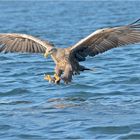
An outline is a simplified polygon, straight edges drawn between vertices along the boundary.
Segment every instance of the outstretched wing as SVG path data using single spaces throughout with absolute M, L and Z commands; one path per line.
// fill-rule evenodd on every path
M 9 52 L 21 52 L 38 53 L 45 53 L 45 52 L 48 47 L 52 47 L 54 46 L 50 43 L 37 38 L 30 35 L 25 34 L 9 33 L 0 33 L 0 52 L 8 53 Z
M 139 43 L 140 41 L 140 23 L 137 22 L 140 21 L 140 19 L 135 22 L 135 23 L 125 26 L 116 27 L 112 28 L 106 28 L 98 30 L 94 32 L 85 38 L 80 41 L 76 44 L 70 48 L 70 59 L 76 58 L 75 59 L 78 61 L 84 61 L 87 56 L 94 56 L 100 53 L 102 53 L 110 49 L 121 46 L 135 43 Z

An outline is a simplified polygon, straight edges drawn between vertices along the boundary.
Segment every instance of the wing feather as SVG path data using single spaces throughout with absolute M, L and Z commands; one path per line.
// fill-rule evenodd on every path
M 33 42 L 29 41 L 28 42 L 29 48 L 29 52 L 33 53 L 34 52 L 33 47 Z M 43 52 L 42 50 L 41 52 Z M 31 46 L 32 46 L 32 47 L 31 48 Z
M 39 47 L 37 43 L 36 46 L 37 52 L 39 52 Z
M 37 48 L 35 43 L 33 41 L 33 47 L 36 54 L 37 52 Z
M 7 52 L 9 48 L 8 45 L 13 42 L 10 40 L 8 41 L 7 41 L 6 45 L 8 46 L 4 48 L 5 52 Z
M 7 46 L 9 49 L 8 48 L 9 52 L 16 52 L 17 49 L 21 47 L 22 46 L 17 46 L 20 45 L 21 42 L 22 41 L 16 38 L 15 41 L 15 43 L 11 43 L 13 44 L 8 46 L 7 44 Z M 14 42 L 14 41 L 13 40 L 13 42 Z
M 19 45 L 18 44 L 18 40 L 16 46 L 17 46 L 15 52 L 19 52 L 24 53 L 26 52 L 26 48 L 25 43 L 22 39 Z
M 45 52 L 47 48 L 51 48 L 55 46 L 53 44 L 48 42 L 49 41 L 44 41 L 35 37 L 34 37 L 30 35 L 23 34 L 11 33 L 0 33 L 0 52 L 8 53 L 9 52 L 21 52 L 38 53 L 45 53 Z
M 85 38 L 81 40 L 73 46 L 70 49 L 70 58 L 71 60 L 76 57 L 75 56 L 77 53 L 81 55 L 81 57 L 94 56 L 100 53 L 102 53 L 113 48 L 121 46 L 130 44 L 139 43 L 140 41 L 140 23 L 138 23 L 140 20 L 140 19 L 138 20 L 132 24 L 124 26 L 110 28 L 106 28 L 98 30 L 94 32 Z

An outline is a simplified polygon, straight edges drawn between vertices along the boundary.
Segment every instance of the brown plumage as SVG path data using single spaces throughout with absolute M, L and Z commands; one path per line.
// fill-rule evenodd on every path
M 131 24 L 124 26 L 100 29 L 94 32 L 74 45 L 74 46 L 66 48 L 57 48 L 52 44 L 47 41 L 41 40 L 35 37 L 28 35 L 24 34 L 10 33 L 1 33 L 0 36 L 0 52 L 8 53 L 9 52 L 19 52 L 40 53 L 44 53 L 45 57 L 49 54 L 50 54 L 56 65 L 55 70 L 57 77 L 50 79 L 51 80 L 57 82 L 56 79 L 58 80 L 62 73 L 64 73 L 62 77 L 60 78 L 66 83 L 67 83 L 71 82 L 72 78 L 73 75 L 78 74 L 82 71 L 87 70 L 91 70 L 81 65 L 78 62 L 85 61 L 87 56 L 94 56 L 100 53 L 102 53 L 113 48 L 121 46 L 130 44 L 139 43 L 140 41 L 140 22 L 139 24 L 140 19 L 135 22 Z

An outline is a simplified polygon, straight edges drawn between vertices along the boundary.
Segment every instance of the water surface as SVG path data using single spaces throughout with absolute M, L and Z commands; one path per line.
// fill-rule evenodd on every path
M 88 58 L 84 65 L 97 69 L 93 72 L 85 72 L 78 76 L 75 76 L 72 83 L 68 85 L 56 85 L 50 84 L 43 79 L 45 73 L 53 74 L 54 62 L 49 58 L 47 61 L 42 55 L 26 54 L 0 54 L 0 135 L 0 139 L 5 140 L 31 140 L 62 139 L 140 139 L 140 68 L 140 45 L 130 45 L 127 47 L 114 49 L 93 58 Z M 30 1 L 32 2 L 0 1 L 0 7 L 1 11 L 0 16 L 0 32 L 17 32 L 30 34 L 53 42 L 58 47 L 67 47 L 72 45 L 98 28 L 122 25 L 130 23 L 139 18 L 140 12 L 140 1 L 125 1 L 105 2 L 101 1 L 75 2 L 55 2 L 50 2 L 44 1 L 40 2 Z

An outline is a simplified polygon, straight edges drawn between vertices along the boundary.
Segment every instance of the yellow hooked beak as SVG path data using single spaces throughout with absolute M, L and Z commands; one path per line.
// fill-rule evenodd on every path
M 47 53 L 43 54 L 45 55 L 43 56 L 47 58 L 49 55 L 48 51 Z

